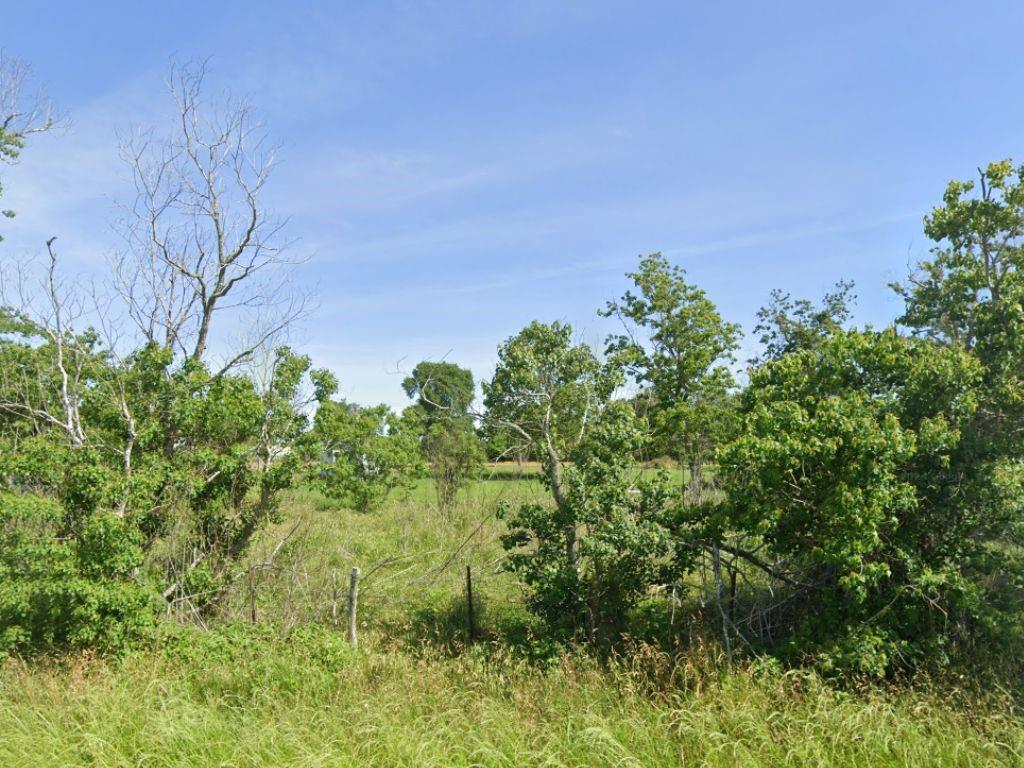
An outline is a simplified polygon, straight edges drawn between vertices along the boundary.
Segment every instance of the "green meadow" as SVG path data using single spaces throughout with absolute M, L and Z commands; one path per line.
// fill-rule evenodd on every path
M 154 643 L 116 658 L 75 657 L 8 661 L 0 669 L 0 765 L 27 768 L 153 766 L 699 766 L 1004 766 L 1024 764 L 1024 724 L 1010 695 L 953 688 L 867 686 L 841 691 L 809 671 L 783 671 L 775 664 L 750 658 L 729 663 L 715 646 L 694 645 L 678 657 L 637 640 L 629 651 L 601 661 L 573 651 L 537 655 L 534 630 L 514 581 L 499 568 L 501 523 L 493 515 L 497 503 L 540 496 L 537 479 L 501 477 L 472 484 L 451 516 L 438 513 L 428 481 L 369 515 L 344 510 L 312 491 L 289 492 L 285 518 L 261 537 L 251 553 L 253 579 L 241 578 L 205 629 L 186 615 L 172 617 Z M 351 649 L 345 636 L 347 579 L 353 565 L 365 574 L 359 605 L 359 648 Z M 472 567 L 480 639 L 466 642 L 465 565 Z

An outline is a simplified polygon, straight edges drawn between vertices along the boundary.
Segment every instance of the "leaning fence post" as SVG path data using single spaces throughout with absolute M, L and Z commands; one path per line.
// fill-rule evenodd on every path
M 357 647 L 357 633 L 356 622 L 357 618 L 358 584 L 361 570 L 357 567 L 353 567 L 350 579 L 350 583 L 348 605 L 349 618 L 348 633 L 348 641 L 353 647 Z
M 469 643 L 473 643 L 476 637 L 475 618 L 473 599 L 471 566 L 466 564 L 466 587 L 467 601 L 468 635 Z

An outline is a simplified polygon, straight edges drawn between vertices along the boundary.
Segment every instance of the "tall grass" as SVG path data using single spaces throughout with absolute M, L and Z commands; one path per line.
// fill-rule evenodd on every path
M 995 766 L 1024 764 L 1024 729 L 1013 713 L 995 708 L 960 713 L 928 695 L 877 691 L 856 695 L 837 693 L 811 675 L 741 669 L 719 675 L 711 665 L 683 670 L 671 690 L 651 690 L 648 675 L 621 663 L 607 668 L 573 657 L 543 671 L 509 655 L 474 651 L 455 658 L 375 646 L 352 652 L 336 632 L 307 627 L 283 636 L 259 630 L 179 633 L 155 649 L 116 663 L 84 660 L 31 667 L 10 661 L 0 674 L 0 765 L 28 768 L 62 766 L 478 766 Z
M 370 515 L 343 510 L 311 491 L 291 492 L 283 520 L 258 541 L 250 557 L 252 578 L 240 577 L 206 629 L 168 626 L 155 645 L 122 659 L 9 660 L 0 667 L 0 768 L 71 766 L 306 766 L 975 766 L 1024 765 L 1024 721 L 1009 696 L 951 700 L 949 694 L 875 687 L 856 693 L 836 691 L 810 673 L 784 673 L 766 664 L 728 667 L 701 645 L 679 661 L 645 646 L 604 663 L 576 656 L 549 656 L 542 664 L 509 647 L 516 631 L 532 631 L 515 582 L 500 569 L 502 527 L 493 514 L 498 502 L 540 498 L 544 494 L 535 476 L 482 481 L 464 492 L 459 508 L 448 515 L 437 510 L 427 482 Z M 357 564 L 366 576 L 361 604 L 359 652 L 347 647 L 343 630 L 347 573 Z M 465 564 L 474 568 L 484 642 L 466 648 L 463 581 Z M 257 609 L 257 625 L 250 625 L 252 603 Z
M 542 497 L 543 491 L 535 477 L 519 481 L 507 480 L 482 481 L 463 491 L 457 509 L 444 513 L 436 507 L 430 482 L 422 482 L 407 495 L 395 494 L 383 508 L 370 513 L 352 512 L 313 491 L 293 490 L 286 498 L 284 519 L 257 542 L 251 554 L 252 577 L 239 578 L 219 609 L 221 618 L 240 620 L 250 618 L 253 602 L 260 621 L 287 627 L 311 621 L 343 622 L 349 571 L 357 565 L 362 571 L 360 624 L 400 639 L 422 640 L 424 632 L 436 636 L 457 614 L 463 601 L 465 565 L 472 566 L 481 610 L 496 622 L 511 619 L 526 621 L 518 588 L 501 567 L 503 551 L 499 538 L 504 528 L 495 515 L 499 502 L 519 502 Z

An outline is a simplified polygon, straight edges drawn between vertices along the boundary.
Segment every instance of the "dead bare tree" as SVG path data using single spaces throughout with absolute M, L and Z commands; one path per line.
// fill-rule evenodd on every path
M 247 103 L 227 95 L 216 105 L 204 97 L 205 65 L 199 64 L 172 67 L 168 86 L 177 111 L 174 134 L 164 139 L 152 131 L 137 131 L 121 144 L 121 154 L 133 174 L 136 196 L 119 225 L 127 247 L 114 260 L 115 285 L 126 306 L 128 315 L 146 339 L 170 347 L 187 360 L 206 361 L 215 317 L 233 310 L 252 313 L 263 321 L 246 324 L 253 331 L 224 355 L 223 373 L 252 358 L 257 350 L 273 341 L 307 310 L 306 298 L 291 287 L 287 273 L 304 259 L 290 255 L 283 233 L 287 221 L 271 217 L 263 203 L 264 191 L 275 164 L 275 152 Z
M 28 87 L 31 71 L 27 64 L 0 51 L 0 161 L 9 164 L 16 162 L 28 136 L 50 130 L 56 124 L 57 118 L 51 103 L 40 90 L 29 95 Z M 15 214 L 9 210 L 0 210 L 0 215 L 10 218 Z M 0 195 L 4 190 L 0 184 Z
M 24 62 L 8 56 L 0 50 L 0 157 L 8 161 L 14 161 L 25 138 L 32 134 L 44 132 L 52 128 L 58 120 L 52 105 L 41 90 L 29 95 L 27 88 L 32 69 Z
M 52 356 L 52 378 L 50 369 L 33 365 L 5 366 L 0 375 L 0 412 L 28 419 L 40 427 L 55 428 L 65 434 L 72 446 L 81 447 L 86 444 L 87 438 L 80 410 L 83 389 L 86 385 L 86 369 L 89 357 L 88 342 L 74 331 L 75 322 L 85 313 L 80 298 L 75 291 L 67 289 L 59 276 L 57 256 L 53 244 L 56 238 L 47 241 L 48 263 L 43 278 L 33 282 L 23 269 L 18 269 L 11 280 L 11 275 L 0 276 L 0 301 L 4 306 L 3 312 L 23 336 L 34 339 L 46 347 Z

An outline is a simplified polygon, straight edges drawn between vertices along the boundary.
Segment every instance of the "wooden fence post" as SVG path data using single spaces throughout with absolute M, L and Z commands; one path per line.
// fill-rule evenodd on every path
M 721 570 L 721 561 L 719 548 L 716 542 L 712 549 L 712 560 L 716 599 L 722 620 L 722 628 L 726 652 L 728 658 L 731 664 L 732 657 L 731 653 L 730 622 L 723 599 L 723 595 L 724 589 Z
M 248 571 L 248 590 L 250 614 L 251 623 L 256 624 L 258 620 L 255 585 L 254 567 L 250 564 Z
M 331 575 L 332 579 L 332 605 L 331 609 L 332 623 L 337 626 L 338 591 L 337 576 L 337 569 L 332 569 Z
M 473 599 L 471 566 L 467 564 L 466 569 L 467 618 L 468 618 L 468 639 L 471 644 L 475 641 L 476 637 L 475 616 Z
M 357 629 L 356 624 L 357 618 L 358 586 L 360 575 L 360 569 L 357 567 L 353 567 L 350 579 L 350 583 L 348 605 L 349 616 L 348 635 L 349 642 L 353 647 L 357 647 Z

